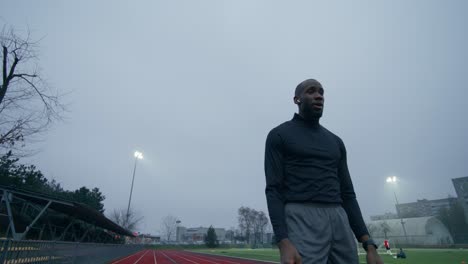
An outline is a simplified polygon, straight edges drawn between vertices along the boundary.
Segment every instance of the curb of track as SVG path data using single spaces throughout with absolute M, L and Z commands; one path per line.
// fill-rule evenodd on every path
M 264 260 L 253 259 L 240 257 L 230 256 L 218 254 L 209 253 L 193 251 L 189 250 L 182 250 L 184 251 L 194 253 L 196 254 L 218 256 L 223 257 L 234 258 L 246 260 L 262 262 L 269 263 L 273 263 L 278 264 L 281 262 L 276 262 L 272 261 Z

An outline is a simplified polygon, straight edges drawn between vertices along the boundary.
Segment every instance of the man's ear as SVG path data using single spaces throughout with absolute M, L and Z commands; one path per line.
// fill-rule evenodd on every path
M 300 104 L 301 103 L 300 99 L 296 96 L 294 96 L 293 100 L 295 104 Z

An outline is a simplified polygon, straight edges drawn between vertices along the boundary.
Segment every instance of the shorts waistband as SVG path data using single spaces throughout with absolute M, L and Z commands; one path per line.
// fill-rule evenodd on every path
M 295 205 L 307 207 L 326 208 L 334 208 L 341 207 L 341 204 L 335 203 L 328 203 L 310 202 L 286 202 L 285 205 Z

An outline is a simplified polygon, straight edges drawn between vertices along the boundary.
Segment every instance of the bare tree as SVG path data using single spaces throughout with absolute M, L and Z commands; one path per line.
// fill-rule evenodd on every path
M 247 243 L 252 243 L 252 241 L 255 246 L 259 242 L 263 243 L 263 237 L 266 232 L 268 225 L 269 221 L 265 213 L 265 212 L 256 210 L 251 208 L 242 206 L 238 210 L 238 216 L 239 228 L 244 236 Z
M 0 148 L 6 150 L 14 149 L 19 150 L 23 148 L 25 139 L 31 139 L 36 135 L 46 130 L 52 122 L 61 118 L 60 114 L 64 111 L 64 107 L 59 101 L 60 95 L 52 91 L 51 87 L 47 84 L 41 76 L 38 65 L 37 48 L 37 42 L 32 40 L 29 31 L 22 36 L 16 33 L 15 29 L 4 26 L 0 34 L 1 56 L 1 75 L 2 77 L 0 85 Z
M 381 229 L 384 234 L 385 239 L 388 239 L 387 235 L 391 230 L 391 229 L 387 222 L 386 223 L 385 221 L 381 223 L 380 226 Z
M 375 235 L 378 231 L 378 227 L 375 225 L 371 223 L 366 223 L 366 226 L 371 236 L 375 236 Z
M 247 243 L 250 243 L 251 236 L 253 224 L 252 210 L 251 208 L 242 206 L 238 210 L 238 218 L 239 228 L 244 238 Z
M 268 225 L 269 221 L 264 211 L 255 211 L 254 209 L 254 215 L 253 228 L 255 236 L 255 242 L 254 240 L 255 245 L 258 242 L 263 243 L 264 234 L 266 233 L 266 229 Z
M 162 219 L 161 228 L 161 236 L 167 241 L 171 241 L 171 239 L 174 239 L 175 240 L 176 231 L 177 227 L 177 223 L 178 219 L 175 217 L 171 215 L 168 215 Z
M 134 232 L 137 228 L 139 224 L 143 219 L 143 217 L 141 216 L 132 209 L 129 210 L 128 215 L 126 209 L 114 209 L 114 211 L 110 214 L 109 218 L 117 224 L 121 226 L 130 231 Z
M 230 229 L 225 232 L 225 238 L 232 243 L 234 242 L 235 230 L 234 226 L 233 228 L 232 226 Z

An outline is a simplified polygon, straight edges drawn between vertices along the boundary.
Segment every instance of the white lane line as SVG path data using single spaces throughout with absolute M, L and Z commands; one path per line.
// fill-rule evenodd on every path
M 193 253 L 192 255 L 188 254 L 190 257 L 204 261 L 217 264 L 221 264 L 219 262 L 215 262 L 210 260 L 201 258 L 193 256 Z M 234 262 L 226 260 L 214 258 L 215 257 L 211 257 L 211 259 L 218 260 L 216 261 L 226 262 L 234 264 L 241 264 L 238 262 Z
M 148 252 L 147 250 L 145 253 L 146 254 L 144 254 L 135 262 L 132 264 L 137 264 Z
M 154 262 L 156 264 L 157 264 L 157 262 L 155 254 L 155 252 L 157 251 L 153 250 Z
M 234 256 L 230 256 L 218 254 L 212 253 L 200 252 L 192 251 L 188 251 L 186 252 L 191 252 L 202 255 L 216 256 L 220 257 L 224 257 L 237 259 L 248 260 L 256 262 L 270 263 L 274 263 L 278 264 L 281 263 L 276 261 L 261 260 L 249 258 L 240 257 Z
M 171 261 L 176 264 L 178 264 L 178 263 L 168 256 L 163 252 L 160 253 L 162 254 Z
M 135 253 L 126 257 L 115 262 L 111 262 L 114 264 L 118 263 L 126 259 L 142 252 L 143 251 L 139 251 Z
M 178 256 L 176 253 L 176 256 L 185 260 L 191 262 L 195 264 L 200 264 L 198 263 L 188 259 L 181 256 Z

